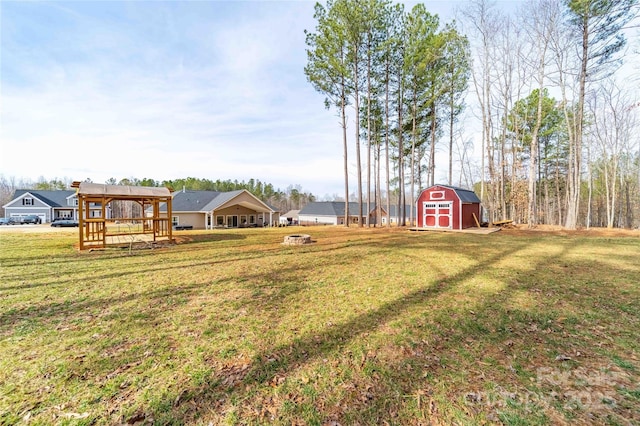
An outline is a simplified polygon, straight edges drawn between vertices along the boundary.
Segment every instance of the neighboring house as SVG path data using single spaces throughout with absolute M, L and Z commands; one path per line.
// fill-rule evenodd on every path
M 278 225 L 278 213 L 271 207 L 246 190 L 239 190 L 227 192 L 207 191 L 195 191 L 183 190 L 172 194 L 172 226 L 177 227 L 191 227 L 195 229 L 210 229 L 218 227 L 234 228 Z M 166 206 L 162 206 L 160 211 L 166 211 Z
M 435 185 L 424 190 L 419 197 L 417 202 L 418 220 L 418 227 L 437 229 L 453 229 L 458 230 L 478 226 L 478 222 L 481 215 L 480 200 L 473 191 L 465 189 L 444 185 Z
M 340 225 L 345 224 L 345 201 L 335 201 L 331 202 L 310 202 L 299 211 L 298 218 L 300 225 Z M 350 201 L 349 206 L 349 224 L 355 223 L 356 225 L 359 221 L 358 214 L 358 204 Z
M 282 225 L 297 225 L 299 222 L 299 214 L 300 210 L 291 210 L 284 215 L 280 215 L 279 222 Z
M 25 216 L 34 215 L 40 217 L 42 223 L 50 222 L 58 218 L 62 218 L 77 219 L 78 203 L 75 190 L 16 190 L 11 201 L 3 206 L 5 210 L 5 216 L 18 219 Z
M 345 224 L 345 201 L 333 201 L 331 202 L 313 202 L 308 204 L 298 212 L 299 225 L 314 225 L 319 224 L 341 225 Z M 374 203 L 370 203 L 370 212 L 365 216 L 367 205 L 363 202 L 363 216 L 359 216 L 359 206 L 357 202 L 349 202 L 349 224 L 357 224 L 361 222 L 366 225 L 368 215 L 368 223 L 372 225 L 377 224 L 376 216 L 378 211 Z M 399 218 L 396 214 L 397 206 L 391 205 L 389 218 L 391 224 L 397 223 Z M 381 207 L 380 212 L 381 216 L 380 225 L 386 225 L 387 217 L 386 208 Z M 405 212 L 407 224 L 409 220 L 411 210 L 411 206 L 405 206 Z
M 278 214 L 275 209 L 260 200 L 252 194 L 245 190 L 227 192 L 201 191 L 182 191 L 172 194 L 172 225 L 177 226 L 190 226 L 196 229 L 210 229 L 214 227 L 240 227 L 278 225 Z M 42 223 L 50 222 L 58 218 L 65 218 L 78 219 L 78 199 L 75 190 L 56 190 L 50 191 L 28 190 L 16 190 L 12 201 L 3 206 L 5 210 L 5 216 L 18 219 L 25 216 L 35 215 L 40 217 Z M 100 205 L 92 203 L 89 217 L 100 217 L 102 209 Z
M 389 214 L 387 214 L 386 205 L 380 206 L 379 212 L 375 204 L 371 204 L 371 211 L 369 216 L 370 224 L 373 225 L 380 223 L 381 226 L 386 226 L 388 217 L 390 225 L 397 225 L 402 222 L 402 218 L 399 216 L 402 210 L 398 210 L 398 205 L 392 203 L 389 207 Z M 411 215 L 413 209 L 413 223 L 415 224 L 416 220 L 415 217 L 416 210 L 409 205 L 405 205 L 404 209 L 405 221 L 405 226 L 411 226 Z M 380 220 L 377 220 L 378 213 L 380 213 Z M 363 208 L 366 208 L 366 203 L 363 203 Z M 351 212 L 351 203 L 350 205 L 350 214 Z
M 397 208 L 397 204 L 390 204 L 390 210 L 389 219 L 391 224 L 398 224 L 402 220 L 399 212 Z M 413 209 L 413 223 L 416 224 L 416 209 L 406 204 L 404 209 L 405 219 L 405 226 L 413 226 L 410 222 L 412 211 Z M 381 224 L 386 226 L 386 209 L 382 208 L 382 213 Z

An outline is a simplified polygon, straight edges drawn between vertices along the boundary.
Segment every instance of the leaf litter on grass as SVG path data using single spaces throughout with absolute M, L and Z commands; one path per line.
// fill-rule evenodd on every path
M 0 252 L 0 307 L 2 342 L 0 418 L 5 422 L 25 416 L 36 422 L 71 412 L 87 418 L 64 418 L 64 422 L 108 424 L 120 421 L 195 424 L 449 424 L 454 423 L 561 424 L 599 422 L 638 423 L 638 384 L 637 333 L 639 292 L 635 259 L 640 253 L 633 236 L 606 236 L 582 233 L 509 230 L 487 236 L 448 234 L 417 235 L 403 230 L 309 227 L 315 244 L 293 249 L 279 244 L 287 230 L 242 230 L 232 238 L 228 230 L 202 232 L 187 243 L 128 256 L 112 252 L 77 254 L 64 239 L 15 239 Z M 27 285 L 20 280 L 32 270 L 36 273 Z M 10 373 L 13 365 L 20 365 L 20 372 Z M 11 262 L 21 256 L 26 262 Z

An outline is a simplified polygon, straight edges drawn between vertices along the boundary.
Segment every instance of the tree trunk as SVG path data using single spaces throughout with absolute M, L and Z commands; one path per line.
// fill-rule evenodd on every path
M 449 155 L 448 162 L 449 160 L 448 169 L 448 185 L 453 185 L 452 177 L 453 161 L 453 147 L 454 133 L 455 107 L 454 85 L 452 78 L 452 83 L 450 87 L 449 110 Z M 453 72 L 453 70 L 450 71 Z
M 398 218 L 399 216 L 398 225 L 401 226 L 406 226 L 406 213 L 404 208 L 405 198 L 404 167 L 403 126 L 403 110 L 402 106 L 404 101 L 403 84 L 403 77 L 402 73 L 399 77 L 398 104 L 398 148 L 399 152 L 398 159 L 398 182 L 399 187 L 398 202 Z
M 579 92 L 576 116 L 574 130 L 574 137 L 572 149 L 572 154 L 569 159 L 569 164 L 568 201 L 565 227 L 569 229 L 576 229 L 578 222 L 580 196 L 581 158 L 583 131 L 583 124 L 586 82 L 588 60 L 589 34 L 589 19 L 585 16 L 582 22 L 582 52 L 580 73 L 579 80 Z
M 344 90 L 345 85 L 344 78 L 342 80 L 343 84 L 343 88 L 341 102 L 341 122 L 343 134 L 343 163 L 344 171 L 345 193 L 345 211 L 344 226 L 349 228 L 349 194 L 348 171 L 348 153 L 347 132 L 346 107 L 346 94 Z
M 387 215 L 386 225 L 388 229 L 391 225 L 391 217 L 390 208 L 391 204 L 390 181 L 390 160 L 389 145 L 390 123 L 390 101 L 389 97 L 390 89 L 390 67 L 389 60 L 388 57 L 385 66 L 385 145 L 386 167 L 386 217 Z
M 358 56 L 358 46 L 354 43 L 354 89 L 355 129 L 356 160 L 358 189 L 358 204 L 359 208 L 358 227 L 363 227 L 363 199 L 362 176 L 361 156 L 360 139 L 360 118 L 359 101 L 359 86 L 358 81 L 359 77 Z
M 437 119 L 436 114 L 436 110 L 435 99 L 432 106 L 432 110 L 431 131 L 430 152 L 429 157 L 429 185 L 432 186 L 435 184 L 435 151 Z

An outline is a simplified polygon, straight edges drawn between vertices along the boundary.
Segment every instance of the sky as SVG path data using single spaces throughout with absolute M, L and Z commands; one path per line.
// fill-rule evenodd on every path
M 0 93 L 1 97 L 0 138 L 1 148 L 0 171 L 1 176 L 32 181 L 57 179 L 105 181 L 111 178 L 151 178 L 159 181 L 189 177 L 245 181 L 254 178 L 283 189 L 296 184 L 320 198 L 344 193 L 342 142 L 337 112 L 324 109 L 324 97 L 313 89 L 303 72 L 307 60 L 304 30 L 314 31 L 313 1 L 123 1 L 29 2 L 4 0 L 0 2 Z M 450 11 L 448 1 L 426 2 L 430 10 Z
M 307 61 L 304 29 L 314 31 L 313 1 L 77 1 L 73 2 L 1 0 L 0 11 L 0 175 L 6 179 L 43 180 L 86 180 L 101 183 L 111 178 L 147 178 L 161 181 L 188 177 L 245 181 L 254 178 L 283 190 L 295 184 L 321 199 L 344 195 L 342 136 L 336 111 L 324 109 L 324 96 L 315 91 L 302 72 Z M 439 15 L 443 24 L 450 21 L 460 1 L 425 1 L 428 10 Z M 355 190 L 355 154 L 349 153 L 351 193 Z M 352 146 L 353 125 L 348 130 Z

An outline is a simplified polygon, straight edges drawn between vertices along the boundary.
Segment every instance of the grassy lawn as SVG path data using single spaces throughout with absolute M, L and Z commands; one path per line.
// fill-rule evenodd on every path
M 640 425 L 640 233 L 582 233 L 505 230 L 489 235 L 316 227 L 178 232 L 179 245 L 144 250 L 110 249 L 79 253 L 73 247 L 78 233 L 0 233 L 0 424 L 273 424 L 292 425 L 583 424 Z M 315 243 L 303 246 L 281 245 L 285 234 L 310 233 Z

